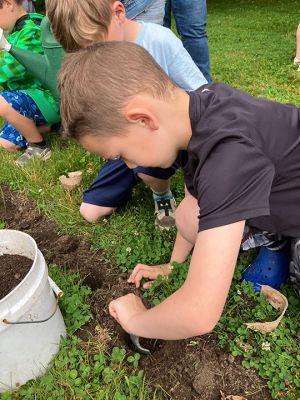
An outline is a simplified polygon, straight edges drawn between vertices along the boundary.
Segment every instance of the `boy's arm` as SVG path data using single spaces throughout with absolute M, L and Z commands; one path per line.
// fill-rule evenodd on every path
M 175 339 L 180 339 L 207 333 L 212 330 L 218 321 L 222 312 L 230 286 L 240 246 L 245 222 L 241 221 L 236 223 L 203 231 L 198 234 L 187 279 L 182 287 L 160 304 L 152 309 L 146 310 L 139 298 L 132 294 L 120 298 L 110 303 L 110 313 L 122 326 L 129 333 L 148 338 Z
M 169 263 L 157 266 L 151 266 L 143 264 L 139 264 L 135 267 L 130 276 L 127 283 L 134 283 L 138 289 L 140 286 L 140 282 L 142 278 L 154 280 L 160 275 L 166 275 L 170 274 L 172 270 L 170 264 L 173 262 L 182 263 L 184 262 L 194 246 L 194 239 L 192 243 L 187 240 L 177 231 L 176 239 L 174 244 L 172 253 L 171 258 Z M 200 212 L 198 205 L 192 209 L 194 209 L 193 213 L 191 212 L 192 208 L 192 204 L 198 201 L 190 194 L 185 185 L 185 197 L 183 201 L 179 206 L 180 208 L 183 202 L 187 202 L 186 206 L 190 210 L 189 215 L 192 220 L 194 214 L 195 220 L 198 221 L 198 216 Z M 147 281 L 143 286 L 144 290 L 148 288 L 152 285 L 152 281 Z M 196 222 L 197 227 L 194 227 L 196 233 L 198 229 L 198 223 Z M 190 225 L 193 225 L 192 221 L 185 221 Z

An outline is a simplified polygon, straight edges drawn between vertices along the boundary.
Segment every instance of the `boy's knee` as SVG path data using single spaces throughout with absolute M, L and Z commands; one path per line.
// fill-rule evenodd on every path
M 0 116 L 5 120 L 7 120 L 9 118 L 10 114 L 13 109 L 9 103 L 0 95 Z
M 87 221 L 92 223 L 100 220 L 111 214 L 112 214 L 115 209 L 116 208 L 110 207 L 98 206 L 91 204 L 86 203 L 82 203 L 80 207 L 80 213 L 83 218 Z

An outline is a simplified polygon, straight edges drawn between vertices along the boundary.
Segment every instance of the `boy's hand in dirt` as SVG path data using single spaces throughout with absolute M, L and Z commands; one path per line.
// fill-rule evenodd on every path
M 118 298 L 110 302 L 109 307 L 109 311 L 111 316 L 116 319 L 117 322 L 121 325 L 123 329 L 129 333 L 130 320 L 134 317 L 146 311 L 146 308 L 139 297 L 131 293 L 124 296 Z
M 143 288 L 146 289 L 150 287 L 155 279 L 160 275 L 165 276 L 170 274 L 172 270 L 170 263 L 166 264 L 164 264 L 156 266 L 150 266 L 143 264 L 137 264 L 133 271 L 132 272 L 128 280 L 128 283 L 133 283 L 138 288 L 140 287 L 140 283 L 141 279 L 146 278 L 150 279 L 152 281 L 146 282 L 143 286 Z

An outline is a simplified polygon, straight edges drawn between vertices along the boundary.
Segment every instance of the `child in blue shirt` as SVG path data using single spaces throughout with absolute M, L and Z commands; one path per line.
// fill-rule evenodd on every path
M 89 0 L 84 3 L 68 0 L 46 0 L 47 14 L 52 25 L 53 34 L 66 51 L 73 51 L 87 46 L 98 41 L 111 40 L 135 42 L 147 50 L 175 83 L 184 90 L 191 91 L 196 89 L 207 82 L 203 75 L 196 66 L 178 38 L 168 29 L 157 24 L 147 23 L 140 23 L 127 19 L 124 6 L 120 1 L 98 0 Z M 131 169 L 121 160 L 108 160 L 101 169 L 96 179 L 84 193 L 83 200 L 80 210 L 81 214 L 87 221 L 94 222 L 110 214 L 116 209 L 124 205 L 131 197 L 133 187 L 142 180 L 152 190 L 155 207 L 155 224 L 164 230 L 174 226 L 175 199 L 170 189 L 170 179 L 178 166 L 176 162 L 166 168 L 151 168 L 141 165 Z M 161 152 L 165 151 L 162 145 Z

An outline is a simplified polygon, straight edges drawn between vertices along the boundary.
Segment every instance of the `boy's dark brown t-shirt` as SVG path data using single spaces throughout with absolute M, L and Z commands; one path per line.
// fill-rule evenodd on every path
M 190 117 L 192 129 L 192 136 L 187 150 L 182 157 L 187 188 L 192 195 L 198 199 L 200 210 L 199 231 L 244 220 L 251 226 L 266 231 L 293 237 L 300 237 L 300 110 L 292 105 L 286 105 L 254 97 L 223 84 L 216 83 L 203 86 L 196 91 L 190 93 Z

